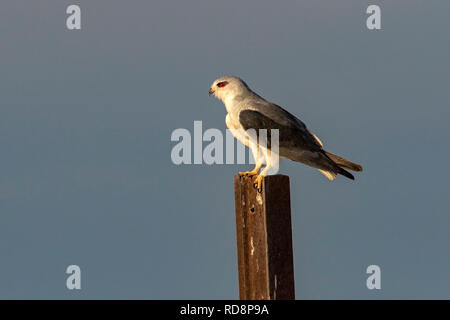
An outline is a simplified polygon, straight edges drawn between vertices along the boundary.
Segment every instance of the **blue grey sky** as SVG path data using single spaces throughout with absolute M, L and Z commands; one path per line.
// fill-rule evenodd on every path
M 233 176 L 250 165 L 173 165 L 170 159 L 172 131 L 177 128 L 193 129 L 194 120 L 203 120 L 203 127 L 225 129 L 225 110 L 222 103 L 206 94 L 213 80 L 225 74 L 242 77 L 255 91 L 299 117 L 324 143 L 328 150 L 362 164 L 365 170 L 353 182 L 341 177 L 331 183 L 317 171 L 297 163 L 283 161 L 281 173 L 290 175 L 296 288 L 297 299 L 385 299 L 450 298 L 450 234 L 449 195 L 450 41 L 449 0 L 359 1 L 241 1 L 99 0 L 95 1 L 11 0 L 0 3 L 0 151 L 0 298 L 67 299 L 238 299 Z M 66 30 L 66 7 L 77 3 L 82 9 L 82 30 Z M 370 3 L 381 6 L 381 31 L 369 31 L 366 27 L 366 9 Z M 81 266 L 82 290 L 67 290 L 65 269 L 72 264 Z M 381 290 L 366 289 L 366 267 L 373 264 L 381 266 Z

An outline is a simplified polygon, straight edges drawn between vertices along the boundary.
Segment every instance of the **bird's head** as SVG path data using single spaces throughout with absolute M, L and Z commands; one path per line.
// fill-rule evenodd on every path
M 249 92 L 250 90 L 246 83 L 238 77 L 230 76 L 226 76 L 217 79 L 214 81 L 209 90 L 209 95 L 214 94 L 216 97 L 224 102 L 229 99 L 233 99 L 237 96 L 245 94 Z

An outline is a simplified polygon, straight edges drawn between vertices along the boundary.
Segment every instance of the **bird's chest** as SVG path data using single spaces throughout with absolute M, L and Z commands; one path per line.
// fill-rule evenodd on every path
M 232 116 L 233 115 L 227 114 L 225 121 L 226 122 L 226 126 L 231 130 L 236 130 L 241 128 L 241 126 L 239 120 Z
M 242 128 L 239 121 L 235 119 L 232 115 L 228 114 L 227 115 L 225 121 L 228 128 L 232 134 L 237 140 L 241 141 L 244 145 L 248 146 L 248 139 L 246 135 L 244 130 Z

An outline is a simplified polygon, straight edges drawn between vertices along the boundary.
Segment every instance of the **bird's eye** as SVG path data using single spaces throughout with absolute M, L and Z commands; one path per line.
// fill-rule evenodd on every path
M 220 82 L 216 85 L 221 88 L 226 86 L 228 83 L 229 82 L 224 81 L 222 82 Z

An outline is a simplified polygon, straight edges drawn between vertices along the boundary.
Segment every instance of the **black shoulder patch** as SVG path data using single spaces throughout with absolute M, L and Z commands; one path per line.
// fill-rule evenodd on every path
M 239 120 L 244 130 L 254 129 L 259 140 L 259 130 L 263 129 L 267 129 L 267 145 L 270 149 L 271 135 L 270 130 L 277 129 L 279 133 L 279 148 L 301 148 L 311 150 L 320 150 L 321 148 L 317 143 L 314 137 L 310 134 L 306 128 L 293 125 L 283 125 L 268 117 L 259 111 L 251 110 L 242 110 L 239 114 Z

